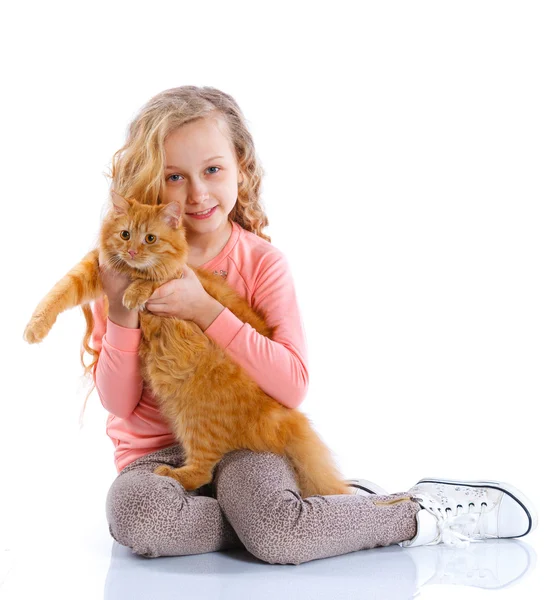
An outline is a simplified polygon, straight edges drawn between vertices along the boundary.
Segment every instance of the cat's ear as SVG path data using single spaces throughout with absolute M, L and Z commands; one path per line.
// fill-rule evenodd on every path
M 169 203 L 165 205 L 161 211 L 161 217 L 170 227 L 174 229 L 178 229 L 181 224 L 182 214 L 182 210 L 181 206 L 178 202 L 174 201 Z
M 112 206 L 116 214 L 120 215 L 125 214 L 130 210 L 131 203 L 123 197 L 118 194 L 113 190 L 111 190 L 111 198 Z

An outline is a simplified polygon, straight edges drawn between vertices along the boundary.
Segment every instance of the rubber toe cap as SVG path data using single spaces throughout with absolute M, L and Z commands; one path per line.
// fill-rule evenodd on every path
M 510 495 L 504 493 L 499 509 L 498 520 L 498 537 L 502 538 L 515 537 L 519 537 L 525 535 L 530 529 L 530 521 L 528 513 L 524 507 Z

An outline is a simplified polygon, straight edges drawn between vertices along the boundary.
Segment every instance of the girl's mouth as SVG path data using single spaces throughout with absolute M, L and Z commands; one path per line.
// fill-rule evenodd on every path
M 210 217 L 215 211 L 217 207 L 218 206 L 215 206 L 207 212 L 205 213 L 200 214 L 192 213 L 187 213 L 186 212 L 187 216 L 192 217 L 198 219 L 205 219 Z

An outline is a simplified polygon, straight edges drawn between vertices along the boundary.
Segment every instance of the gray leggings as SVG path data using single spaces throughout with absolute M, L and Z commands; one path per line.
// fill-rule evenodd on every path
M 387 496 L 335 495 L 300 497 L 293 469 L 286 458 L 270 452 L 255 452 L 244 449 L 232 451 L 225 455 L 215 468 L 212 482 L 193 491 L 187 491 L 174 479 L 152 473 L 161 464 L 177 467 L 184 464 L 184 452 L 181 445 L 174 445 L 143 456 L 129 464 L 119 473 L 109 489 L 106 504 L 106 514 L 111 536 L 119 543 L 130 548 L 134 553 L 147 557 L 190 555 L 243 547 L 257 558 L 271 564 L 300 564 L 308 561 L 391 544 L 410 539 L 416 535 L 416 513 L 421 507 L 404 492 Z M 406 498 L 394 504 L 378 504 L 374 502 Z

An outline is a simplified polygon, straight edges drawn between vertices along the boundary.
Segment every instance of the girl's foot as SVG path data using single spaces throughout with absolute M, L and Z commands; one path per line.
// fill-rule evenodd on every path
M 420 504 L 421 508 L 417 513 L 417 533 L 414 539 L 398 543 L 403 547 L 409 547 L 442 543 L 458 546 L 466 546 L 472 541 L 480 541 L 490 538 L 511 538 L 522 537 L 536 528 L 538 521 L 536 509 L 530 500 L 521 492 L 509 484 L 497 481 L 466 481 L 454 479 L 434 478 L 424 478 L 408 491 L 411 497 Z

